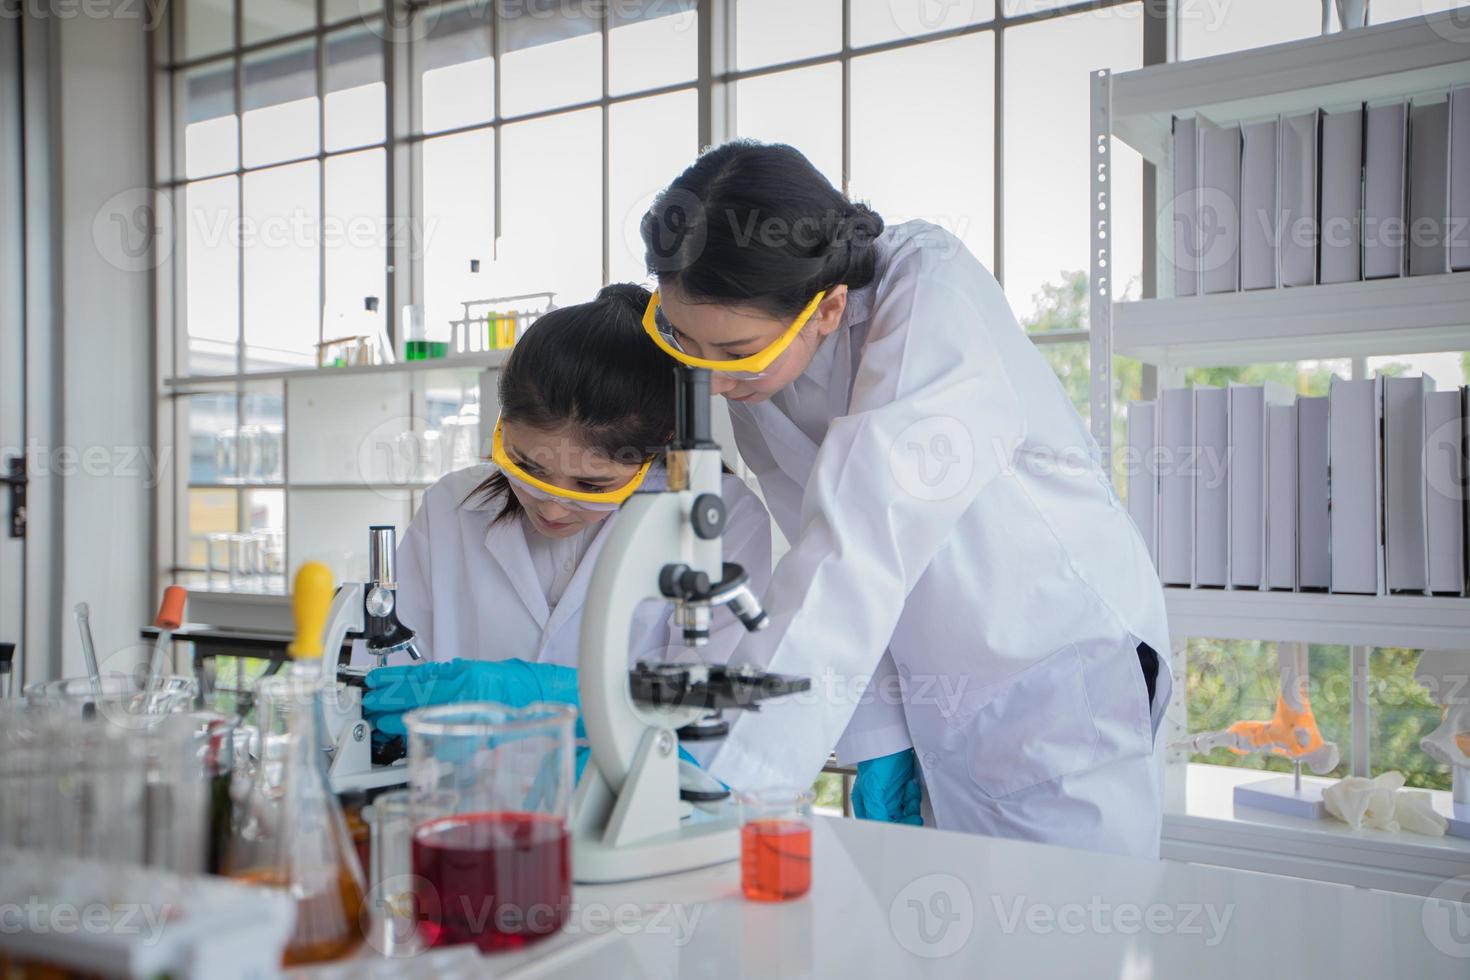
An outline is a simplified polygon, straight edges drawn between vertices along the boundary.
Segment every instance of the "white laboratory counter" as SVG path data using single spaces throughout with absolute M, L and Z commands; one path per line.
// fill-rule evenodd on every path
M 1465 978 L 1470 975 L 1470 904 L 1470 879 L 1452 879 L 1442 891 L 1452 902 L 1209 866 L 1131 859 L 1021 842 L 820 816 L 815 821 L 813 889 L 805 899 L 776 905 L 747 902 L 739 895 L 737 863 L 671 877 L 575 889 L 573 922 L 566 931 L 526 950 L 472 960 L 469 952 L 444 950 L 401 962 L 365 957 L 304 975 L 382 976 L 609 977 L 947 977 L 1228 978 L 1234 980 L 1256 976 Z

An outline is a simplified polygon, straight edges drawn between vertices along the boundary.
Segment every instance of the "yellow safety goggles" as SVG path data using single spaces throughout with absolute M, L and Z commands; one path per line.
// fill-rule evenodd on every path
M 539 479 L 526 472 L 508 456 L 504 448 L 503 437 L 503 420 L 498 418 L 493 434 L 491 452 L 492 459 L 509 479 L 535 498 L 568 503 L 582 510 L 595 511 L 614 511 L 637 490 L 644 480 L 654 460 L 650 456 L 626 485 L 614 490 L 599 492 L 576 491 L 556 486 Z
M 659 291 L 654 291 L 644 314 L 643 323 L 646 332 L 663 351 L 678 361 L 689 366 L 703 368 L 743 380 L 751 380 L 763 377 L 771 366 L 788 348 L 816 310 L 826 293 L 825 289 L 817 293 L 783 334 L 763 350 L 749 356 L 727 360 L 715 360 L 697 357 L 686 352 L 680 347 L 674 326 L 663 313 L 659 300 Z

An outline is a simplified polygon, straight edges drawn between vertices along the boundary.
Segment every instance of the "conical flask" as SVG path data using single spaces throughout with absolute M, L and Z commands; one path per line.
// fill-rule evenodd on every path
M 324 567 L 310 563 L 297 574 L 295 601 L 298 635 L 291 649 L 298 661 L 288 675 L 263 678 L 256 686 L 256 705 L 260 736 L 260 758 L 255 779 L 238 819 L 228 861 L 229 876 L 248 882 L 287 891 L 296 901 L 296 925 L 284 957 L 285 966 L 332 960 L 354 951 L 363 940 L 359 922 L 364 893 L 363 874 L 340 805 L 331 790 L 326 772 L 321 701 L 323 687 L 316 667 L 305 661 L 320 656 L 320 637 L 304 642 L 303 631 L 319 631 L 326 614 L 314 607 L 331 602 L 331 579 Z

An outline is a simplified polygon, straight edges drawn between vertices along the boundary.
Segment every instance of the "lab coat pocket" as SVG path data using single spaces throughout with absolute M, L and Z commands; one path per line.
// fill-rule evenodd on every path
M 1100 734 L 1088 694 L 1081 656 L 1075 644 L 1058 650 L 1026 670 L 977 707 L 965 723 L 964 741 L 971 778 L 984 793 L 996 799 L 1090 766 Z

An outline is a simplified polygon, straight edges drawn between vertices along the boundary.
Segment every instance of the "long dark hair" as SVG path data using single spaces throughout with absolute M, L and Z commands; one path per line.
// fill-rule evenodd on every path
M 554 429 L 570 422 L 578 428 L 579 438 L 588 448 L 618 462 L 640 464 L 653 456 L 668 440 L 674 428 L 674 363 L 643 332 L 642 318 L 651 294 L 632 283 L 604 286 L 593 301 L 554 310 L 540 318 L 516 344 L 500 373 L 498 388 L 502 419 L 541 429 Z M 503 498 L 504 505 L 495 522 L 517 517 L 522 509 L 504 474 L 497 471 L 471 491 L 468 497 Z
M 848 200 L 796 148 L 737 139 L 706 151 L 654 200 L 641 225 L 647 265 L 663 286 L 676 284 L 691 301 L 754 306 L 775 317 L 794 317 L 818 291 L 844 284 L 856 289 L 868 284 L 875 274 L 876 256 L 873 243 L 885 226 L 881 217 L 865 205 Z

